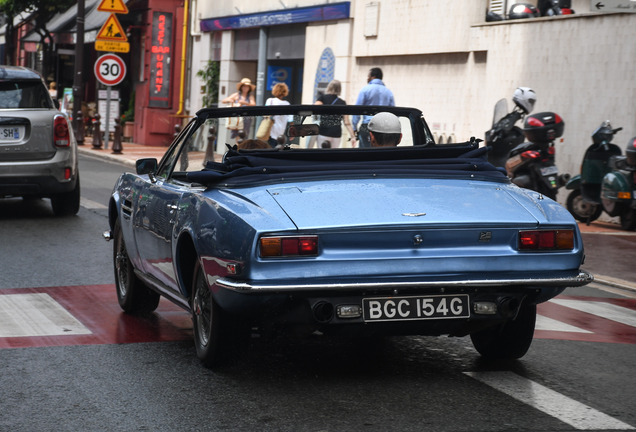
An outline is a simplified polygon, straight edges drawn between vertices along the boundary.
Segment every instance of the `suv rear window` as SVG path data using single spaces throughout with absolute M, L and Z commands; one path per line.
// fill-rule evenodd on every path
M 0 109 L 21 108 L 52 108 L 51 99 L 43 83 L 39 81 L 11 81 L 7 82 L 0 82 Z

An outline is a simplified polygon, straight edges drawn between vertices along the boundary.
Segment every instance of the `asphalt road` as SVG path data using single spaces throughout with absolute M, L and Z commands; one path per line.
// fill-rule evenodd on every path
M 110 243 L 104 242 L 100 234 L 107 228 L 106 204 L 116 177 L 128 168 L 81 156 L 83 206 L 76 217 L 54 218 L 48 200 L 0 200 L 0 250 L 1 262 L 0 295 L 32 292 L 69 293 L 68 304 L 73 305 L 73 292 L 106 294 L 83 306 L 80 322 L 111 314 L 113 320 L 102 326 L 115 326 L 116 342 L 81 343 L 81 337 L 53 337 L 0 339 L 0 430 L 40 431 L 63 430 L 101 431 L 123 430 L 191 431 L 210 430 L 333 431 L 491 431 L 518 430 L 551 431 L 636 429 L 636 376 L 633 372 L 636 355 L 636 334 L 632 326 L 560 306 L 569 317 L 545 314 L 572 326 L 564 331 L 538 331 L 529 353 L 520 361 L 487 363 L 478 356 L 468 338 L 413 337 L 358 341 L 334 340 L 317 336 L 306 339 L 282 338 L 269 341 L 254 338 L 245 356 L 215 371 L 202 368 L 196 356 L 188 327 L 176 329 L 174 341 L 143 341 L 140 323 L 116 310 Z M 566 291 L 561 299 L 578 304 L 621 306 L 629 322 L 636 319 L 636 294 L 627 292 L 609 292 L 595 286 Z M 152 323 L 188 323 L 187 313 L 170 310 L 163 300 L 158 313 L 142 320 Z M 599 254 L 593 264 L 607 273 L 611 268 L 609 255 L 604 265 Z M 8 347 L 19 339 L 26 345 Z M 619 339 L 634 334 L 631 342 Z M 0 329 L 3 322 L 0 305 Z

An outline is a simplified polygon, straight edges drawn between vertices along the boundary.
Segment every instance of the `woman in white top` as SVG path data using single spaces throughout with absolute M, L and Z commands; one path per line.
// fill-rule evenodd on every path
M 272 148 L 276 147 L 278 145 L 277 138 L 280 136 L 284 136 L 285 129 L 288 121 L 289 116 L 285 115 L 281 115 L 277 116 L 272 116 L 274 123 L 272 126 L 270 133 L 269 143 Z M 290 105 L 288 101 L 282 99 L 289 94 L 289 89 L 285 83 L 278 83 L 273 86 L 272 93 L 273 97 L 267 99 L 265 105 Z

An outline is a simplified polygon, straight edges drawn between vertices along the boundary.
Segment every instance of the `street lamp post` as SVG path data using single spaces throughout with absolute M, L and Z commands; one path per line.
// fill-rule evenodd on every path
M 82 72 L 83 74 L 84 29 L 85 9 L 85 0 L 78 0 L 77 11 L 77 28 L 75 54 L 73 92 L 73 117 L 72 119 L 73 129 L 79 145 L 84 145 L 84 134 L 79 132 L 79 128 L 84 127 L 79 121 L 82 103 L 84 82 Z

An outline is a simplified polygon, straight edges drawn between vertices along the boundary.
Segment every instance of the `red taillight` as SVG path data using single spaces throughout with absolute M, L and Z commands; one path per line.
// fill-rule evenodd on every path
M 555 120 L 555 124 L 561 123 L 562 121 L 562 119 L 558 114 L 554 113 Z
M 526 151 L 520 154 L 521 158 L 528 159 L 537 159 L 541 157 L 541 156 L 540 152 L 536 151 L 528 150 L 530 151 Z
M 574 237 L 573 230 L 543 230 L 539 231 L 519 231 L 519 250 L 572 250 L 574 247 Z
M 527 125 L 530 126 L 537 127 L 541 127 L 545 126 L 543 122 L 542 122 L 538 119 L 534 117 L 528 117 L 527 120 Z
M 551 155 L 555 155 L 555 148 L 554 146 L 550 146 L 548 149 L 548 154 Z
M 69 168 L 65 168 L 64 173 L 64 178 L 65 180 L 69 180 L 71 177 L 71 169 Z
M 633 147 L 636 148 L 636 138 L 635 138 L 632 143 Z
M 316 256 L 318 253 L 318 240 L 317 236 L 304 236 L 300 237 L 264 237 L 260 239 L 260 257 L 277 257 L 300 256 Z
M 55 146 L 60 147 L 68 147 L 70 144 L 70 135 L 68 123 L 65 117 L 61 115 L 56 115 L 54 118 L 53 132 L 54 134 L 54 142 Z

